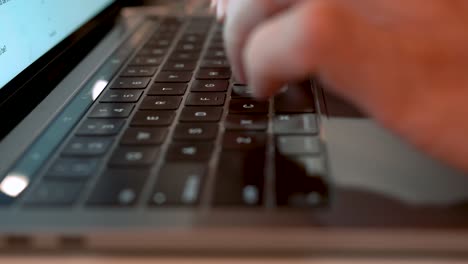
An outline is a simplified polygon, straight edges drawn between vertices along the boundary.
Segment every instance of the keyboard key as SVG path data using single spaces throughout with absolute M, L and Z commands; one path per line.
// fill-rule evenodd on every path
M 148 93 L 148 95 L 184 95 L 188 86 L 187 84 L 177 83 L 155 83 L 150 89 Z
M 170 62 L 166 63 L 163 69 L 163 70 L 168 71 L 193 71 L 195 68 L 196 67 L 196 63 L 194 62 Z
M 150 78 L 142 77 L 136 77 L 134 78 L 126 77 L 124 78 L 119 78 L 111 85 L 111 89 L 142 89 L 146 88 L 150 81 Z
M 137 103 L 143 93 L 143 91 L 135 90 L 107 90 L 104 95 L 100 98 L 100 102 L 107 103 Z
M 138 56 L 154 56 L 158 57 L 159 56 L 163 56 L 167 53 L 167 49 L 163 48 L 144 48 L 138 52 Z
M 313 208 L 326 205 L 328 201 L 328 185 L 325 177 L 326 173 L 323 159 L 319 156 L 311 156 L 289 157 L 277 153 L 275 162 L 276 170 L 276 201 L 279 206 L 286 206 L 289 208 Z
M 30 194 L 26 196 L 25 202 L 25 206 L 58 207 L 70 206 L 74 204 L 79 197 L 84 187 L 84 183 L 80 182 L 59 181 L 55 180 L 45 180 L 39 184 Z
M 154 206 L 192 206 L 198 204 L 200 197 L 202 188 L 207 171 L 207 167 L 202 164 L 190 163 L 169 163 L 164 166 L 158 175 L 158 178 L 153 192 L 151 197 L 150 204 Z
M 135 147 L 121 146 L 114 152 L 109 164 L 110 167 L 124 167 L 131 166 L 144 167 L 153 165 L 156 160 L 159 153 L 159 148 L 149 147 Z
M 229 82 L 224 80 L 219 80 L 205 81 L 198 80 L 194 81 L 191 87 L 191 91 L 194 92 L 226 92 L 228 88 L 229 84 Z
M 134 58 L 130 63 L 131 66 L 158 66 L 162 63 L 164 59 L 163 57 L 145 56 L 138 56 Z
M 91 176 L 95 172 L 97 168 L 99 163 L 99 159 L 85 158 L 58 158 L 49 169 L 47 173 L 47 178 L 59 178 L 65 180 L 85 180 Z
M 212 143 L 173 143 L 169 148 L 167 155 L 167 160 L 177 162 L 177 161 L 186 162 L 205 162 L 209 161 L 210 157 L 211 157 L 214 146 Z
M 169 48 L 170 44 L 171 46 L 172 38 L 161 38 L 158 36 L 157 38 L 153 38 L 148 41 L 145 45 L 146 48 L 151 48 L 149 47 L 158 48 Z
M 112 170 L 106 171 L 98 181 L 87 202 L 88 205 L 93 206 L 128 207 L 135 205 L 139 198 L 142 190 L 146 181 L 149 176 L 149 171 L 131 169 L 133 170 Z
M 114 139 L 110 138 L 100 137 L 96 138 L 90 137 L 74 137 L 67 145 L 63 151 L 61 155 L 70 156 L 97 156 L 105 154 L 109 149 Z
M 253 91 L 249 86 L 239 85 L 234 85 L 232 91 L 231 97 L 234 98 L 252 98 L 253 96 Z
M 267 102 L 261 102 L 249 99 L 232 99 L 230 102 L 229 112 L 233 114 L 267 114 L 269 110 L 269 103 Z
M 286 155 L 309 155 L 320 154 L 321 150 L 320 138 L 313 136 L 279 136 L 277 139 L 277 144 L 278 150 L 281 154 Z
M 121 143 L 123 145 L 159 145 L 163 143 L 166 137 L 167 133 L 167 128 L 129 128 L 125 133 L 122 138 Z
M 180 122 L 217 122 L 221 120 L 223 109 L 220 107 L 185 107 L 182 111 L 180 118 Z
M 138 111 L 135 115 L 131 123 L 131 126 L 167 126 L 171 125 L 172 121 L 173 121 L 175 116 L 175 112 L 169 111 Z
M 157 71 L 157 67 L 152 67 L 134 66 L 128 66 L 121 74 L 121 76 L 126 77 L 149 77 L 153 76 L 156 72 Z
M 181 37 L 181 41 L 185 42 L 186 43 L 192 43 L 199 44 L 204 42 L 206 38 L 201 35 L 195 34 L 185 34 Z
M 267 116 L 259 115 L 228 115 L 225 125 L 227 130 L 254 130 L 263 131 L 267 130 L 268 126 L 268 118 Z
M 203 48 L 201 47 L 203 46 L 192 43 L 181 43 L 176 46 L 176 51 L 189 52 L 198 52 Z
M 314 99 L 310 85 L 304 84 L 300 85 L 289 85 L 286 90 L 282 93 L 278 94 L 275 98 L 275 109 L 276 113 L 315 113 L 315 104 Z
M 182 123 L 178 124 L 174 133 L 174 139 L 177 141 L 206 141 L 215 140 L 218 132 L 218 124 L 198 124 Z
M 203 60 L 200 67 L 203 68 L 230 68 L 230 65 L 228 61 L 226 60 Z
M 231 72 L 229 69 L 209 68 L 204 68 L 206 69 L 201 69 L 197 72 L 196 79 L 201 80 L 219 80 L 226 79 L 226 80 L 231 78 Z
M 266 149 L 266 143 L 267 139 L 265 133 L 255 132 L 226 132 L 224 136 L 223 143 L 223 149 L 228 150 L 243 150 L 262 149 Z
M 300 114 L 298 115 L 280 115 L 275 117 L 274 122 L 274 134 L 283 134 L 285 135 L 290 134 L 294 134 L 298 135 L 303 134 L 310 135 L 318 133 L 318 126 L 315 114 Z
M 89 119 L 84 122 L 80 127 L 77 132 L 77 136 L 110 136 L 118 134 L 122 128 L 125 122 L 124 120 L 95 120 Z
M 167 83 L 165 82 L 176 83 L 187 83 L 191 80 L 192 76 L 192 72 L 184 71 L 163 71 L 158 74 L 156 78 L 156 82 L 160 82 Z
M 188 106 L 223 106 L 225 102 L 226 95 L 223 93 L 190 93 L 187 100 L 185 104 Z
M 143 99 L 142 105 L 141 103 L 140 109 L 145 110 L 175 110 L 179 107 L 182 100 L 182 97 L 176 96 L 148 96 Z
M 199 53 L 187 52 L 175 52 L 169 57 L 169 61 L 177 61 L 190 62 L 195 61 L 199 59 L 200 55 Z
M 209 49 L 206 54 L 205 57 L 205 59 L 222 60 L 226 60 L 227 58 L 227 57 L 226 53 L 224 49 Z
M 98 103 L 94 108 L 89 115 L 89 118 L 124 118 L 129 117 L 134 107 L 134 104 L 114 103 Z
M 260 206 L 263 202 L 264 171 L 265 155 L 265 151 L 250 151 L 246 152 L 226 151 L 221 153 L 216 176 L 214 188 L 214 196 L 213 201 L 215 206 Z

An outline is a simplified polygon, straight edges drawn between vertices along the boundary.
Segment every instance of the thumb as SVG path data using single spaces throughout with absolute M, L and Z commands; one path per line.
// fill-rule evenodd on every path
M 252 87 L 257 98 L 265 98 L 275 94 L 286 82 L 297 81 L 307 78 L 317 70 L 317 66 L 326 54 L 327 46 L 333 40 L 333 32 L 337 26 L 339 13 L 325 0 L 318 0 L 314 1 L 305 1 L 258 25 L 250 36 L 243 54 L 243 64 L 248 82 Z

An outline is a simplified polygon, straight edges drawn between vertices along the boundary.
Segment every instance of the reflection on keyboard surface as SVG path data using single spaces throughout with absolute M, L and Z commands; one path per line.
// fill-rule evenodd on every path
M 212 207 L 318 207 L 327 203 L 328 197 L 324 148 L 318 136 L 319 132 L 314 99 L 309 83 L 290 87 L 269 101 L 262 102 L 251 99 L 249 86 L 234 81 L 224 49 L 221 26 L 210 18 L 192 18 L 180 19 L 171 17 L 160 20 L 160 25 L 128 62 L 123 65 L 119 75 L 103 92 L 60 150 L 59 154 L 46 169 L 38 185 L 26 194 L 25 206 L 64 207 L 68 206 L 103 207 L 145 207 L 149 209 L 160 207 L 196 207 L 202 204 Z

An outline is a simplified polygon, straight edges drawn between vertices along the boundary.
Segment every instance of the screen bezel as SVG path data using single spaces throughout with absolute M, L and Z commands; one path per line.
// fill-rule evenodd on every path
M 0 120 L 2 120 L 2 125 L 0 129 L 0 139 L 10 132 L 18 123 L 44 99 L 53 89 L 79 62 L 97 43 L 113 25 L 118 14 L 123 5 L 121 0 L 117 0 L 70 35 L 33 63 L 0 89 Z

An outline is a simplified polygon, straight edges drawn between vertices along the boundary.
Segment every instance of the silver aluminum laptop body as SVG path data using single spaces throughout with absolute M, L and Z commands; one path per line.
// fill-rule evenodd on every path
M 319 207 L 308 206 L 307 201 L 303 207 L 280 206 L 277 202 L 274 162 L 267 164 L 263 205 L 258 207 L 240 206 L 214 206 L 212 193 L 216 191 L 215 165 L 210 163 L 208 176 L 197 206 L 189 207 L 172 206 L 152 207 L 146 202 L 157 179 L 155 175 L 162 161 L 156 161 L 152 176 L 137 203 L 130 207 L 89 207 L 86 200 L 98 180 L 91 179 L 80 198 L 71 206 L 59 207 L 31 206 L 28 189 L 34 190 L 43 175 L 31 179 L 26 190 L 7 206 L 0 206 L 0 250 L 4 252 L 45 251 L 60 252 L 67 251 L 160 254 L 273 254 L 279 255 L 349 254 L 468 257 L 468 177 L 433 160 L 404 143 L 367 118 L 361 116 L 345 103 L 328 94 L 312 81 L 311 87 L 315 95 L 320 140 L 324 145 L 325 165 L 328 189 L 328 201 Z M 131 50 L 121 58 L 115 58 L 115 63 L 122 63 L 144 44 L 165 16 L 179 16 L 182 20 L 192 16 L 208 16 L 195 8 L 187 14 L 173 4 L 123 9 L 117 23 L 80 63 L 13 129 L 0 142 L 0 178 L 12 175 L 12 168 L 31 168 L 37 160 L 43 166 L 59 155 L 56 148 L 46 157 L 32 154 L 31 149 L 48 149 L 55 139 L 65 142 L 70 132 L 57 130 L 46 139 L 40 139 L 60 119 L 75 125 L 83 119 L 62 115 L 84 90 L 92 94 L 95 89 L 100 91 L 116 78 L 109 69 L 102 70 L 122 46 L 128 44 Z M 24 182 L 13 177 L 13 189 Z M 208 35 L 216 34 L 214 27 Z M 287 177 L 294 181 L 293 173 Z M 99 80 L 104 81 L 104 85 L 99 86 Z

